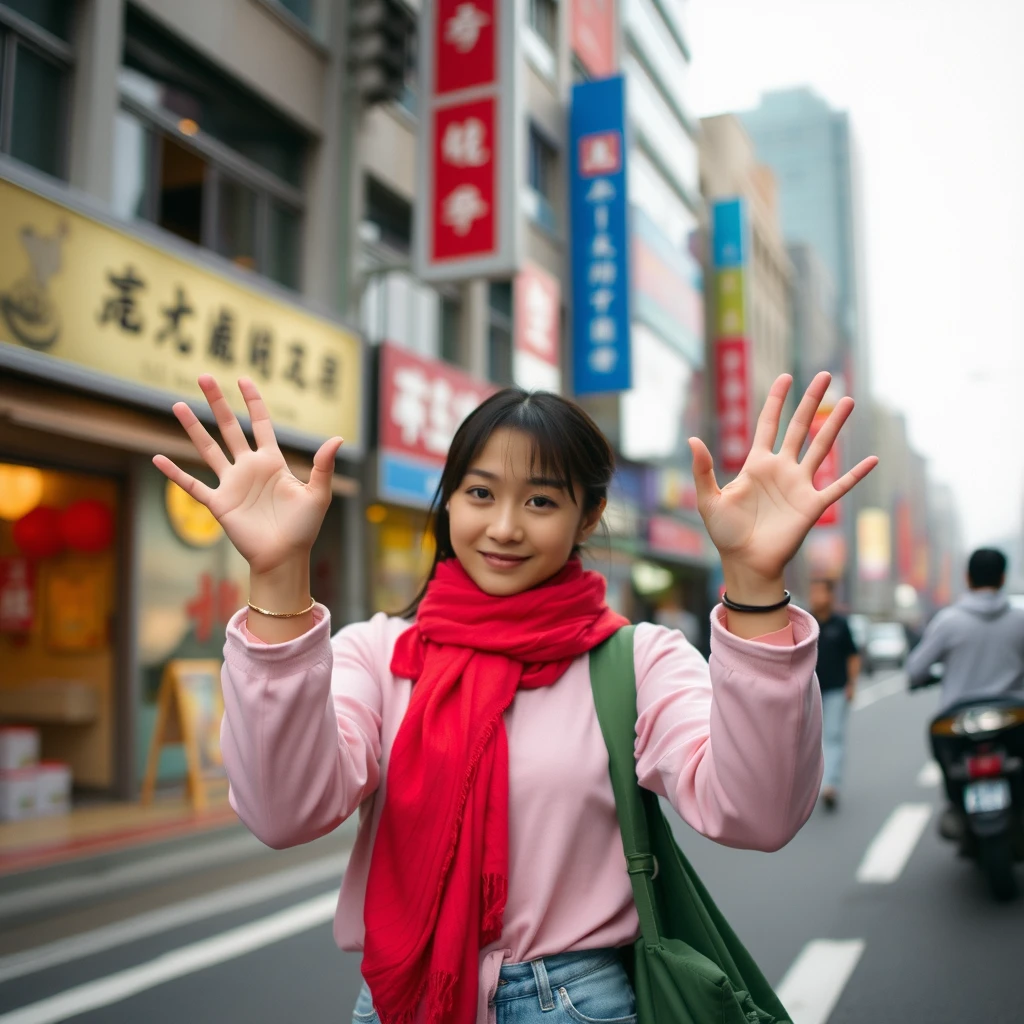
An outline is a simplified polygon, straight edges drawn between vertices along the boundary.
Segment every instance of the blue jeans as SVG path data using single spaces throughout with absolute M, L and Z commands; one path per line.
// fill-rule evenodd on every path
M 501 969 L 495 1001 L 497 1024 L 593 1024 L 636 1024 L 635 997 L 616 949 L 559 954 L 524 963 L 506 964 Z M 364 982 L 357 1001 L 352 1019 L 353 1024 L 377 1024 L 378 1018 L 373 1009 L 369 991 Z
M 845 688 L 827 690 L 822 693 L 823 711 L 823 747 L 825 764 L 822 788 L 830 787 L 838 790 L 842 779 L 845 750 L 846 726 L 849 709 L 849 702 L 846 697 Z

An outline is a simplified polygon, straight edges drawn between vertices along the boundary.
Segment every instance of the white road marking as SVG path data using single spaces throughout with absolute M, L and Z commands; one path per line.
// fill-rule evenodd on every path
M 775 991 L 790 1015 L 794 1024 L 825 1024 L 839 999 L 865 948 L 865 942 L 859 939 L 849 940 L 816 940 L 808 943 L 791 966 Z
M 268 849 L 247 831 L 218 841 L 201 844 L 171 853 L 145 858 L 98 872 L 64 879 L 0 896 L 0 919 L 130 887 L 143 884 L 257 854 Z
M 917 786 L 924 788 L 934 788 L 940 785 L 943 778 L 941 769 L 938 763 L 933 760 L 929 760 L 922 768 L 917 777 Z
M 932 806 L 924 803 L 906 803 L 896 807 L 868 848 L 857 871 L 857 880 L 862 883 L 873 884 L 885 884 L 893 882 L 898 878 L 910 857 L 932 813 Z
M 346 851 L 340 855 L 322 858 L 260 878 L 247 881 L 115 922 L 105 926 L 0 958 L 0 983 L 92 955 L 179 927 L 273 899 L 298 889 L 332 879 L 338 881 L 346 868 L 350 854 Z
M 855 694 L 853 702 L 853 709 L 858 710 L 871 705 L 878 701 L 906 690 L 907 684 L 905 677 L 902 673 L 897 673 L 884 679 L 880 682 L 864 688 L 859 688 Z
M 334 917 L 338 894 L 333 890 L 270 916 L 166 953 L 151 961 L 69 989 L 55 995 L 0 1015 L 0 1024 L 53 1024 L 98 1008 L 114 1004 L 155 986 L 238 957 L 323 924 Z

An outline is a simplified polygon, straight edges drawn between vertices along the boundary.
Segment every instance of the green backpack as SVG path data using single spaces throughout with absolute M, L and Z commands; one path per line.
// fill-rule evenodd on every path
M 608 750 L 613 791 L 641 932 L 634 946 L 630 972 L 636 995 L 638 1024 L 792 1024 L 791 1019 L 751 957 L 715 905 L 678 846 L 656 796 L 637 783 L 634 752 L 636 703 L 633 644 L 634 627 L 624 627 L 589 654 L 592 686 L 599 722 Z

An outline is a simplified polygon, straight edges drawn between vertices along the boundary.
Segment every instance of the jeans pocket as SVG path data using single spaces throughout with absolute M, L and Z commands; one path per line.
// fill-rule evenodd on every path
M 611 964 L 606 967 L 560 987 L 558 992 L 562 1007 L 569 1018 L 582 1024 L 636 1024 L 637 1019 L 634 993 L 624 970 L 619 964 Z

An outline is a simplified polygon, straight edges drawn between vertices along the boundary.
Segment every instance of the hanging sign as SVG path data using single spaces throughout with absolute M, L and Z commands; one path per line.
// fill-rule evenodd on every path
M 523 174 L 523 130 L 520 104 L 517 5 L 513 0 L 440 0 L 422 7 L 419 79 L 424 88 L 417 143 L 423 190 L 417 198 L 414 231 L 414 264 L 417 277 L 426 281 L 458 281 L 481 277 L 512 277 L 518 267 L 522 226 L 520 196 Z

